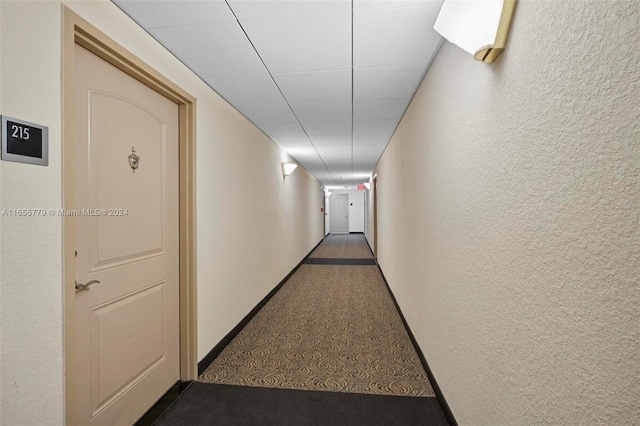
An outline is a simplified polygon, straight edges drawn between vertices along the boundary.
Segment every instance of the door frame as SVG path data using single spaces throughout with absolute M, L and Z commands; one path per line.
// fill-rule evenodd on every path
M 373 249 L 374 259 L 378 260 L 378 192 L 377 173 L 373 179 L 373 245 Z
M 326 209 L 326 197 L 324 191 L 322 191 L 322 218 L 323 234 L 322 238 L 324 239 L 326 236 L 326 214 L 327 216 Z
M 63 5 L 62 70 L 63 150 L 63 209 L 75 210 L 74 194 L 74 44 L 78 44 L 175 103 L 179 105 L 179 311 L 180 381 L 194 380 L 197 376 L 196 220 L 196 175 L 195 142 L 196 99 L 145 63 L 67 7 Z M 75 419 L 75 393 L 76 373 L 74 368 L 75 360 L 75 221 L 73 216 L 64 216 L 63 221 L 63 268 L 64 332 L 65 424 L 72 424 Z
M 369 234 L 368 223 L 369 225 L 369 221 L 368 217 L 369 213 L 368 207 L 369 203 L 368 197 L 369 199 L 369 191 L 368 189 L 364 191 L 363 190 L 364 199 L 363 203 L 364 207 L 364 219 L 363 217 L 364 223 L 364 230 L 365 238 L 367 238 Z

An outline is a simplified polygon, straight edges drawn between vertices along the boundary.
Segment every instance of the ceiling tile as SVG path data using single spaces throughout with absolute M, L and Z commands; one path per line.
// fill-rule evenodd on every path
M 370 68 L 400 66 L 425 65 L 429 63 L 434 52 L 440 43 L 441 37 L 433 28 L 441 3 L 433 2 L 426 7 L 405 9 L 367 10 L 354 12 L 354 68 Z
M 360 158 L 354 161 L 354 170 L 356 170 L 360 173 L 366 174 L 370 174 L 373 169 L 378 162 L 381 154 L 372 158 L 368 158 L 364 159 Z
M 335 181 L 332 174 L 327 170 L 327 171 L 323 172 L 311 171 L 312 174 L 325 185 L 332 184 L 334 184 Z
M 378 160 L 385 149 L 387 144 L 372 144 L 364 146 L 362 145 L 358 146 L 354 145 L 353 152 L 354 159 L 354 163 L 364 161 L 374 161 L 374 164 Z
M 254 104 L 236 106 L 237 109 L 250 120 L 254 123 L 260 125 L 263 123 L 298 123 L 296 118 L 288 104 L 284 100 L 278 103 L 258 105 Z
M 300 122 L 305 125 L 309 123 L 321 121 L 350 121 L 352 116 L 351 110 L 352 108 L 352 103 L 349 101 L 345 102 L 328 102 L 306 103 L 299 103 L 291 105 Z
M 399 120 L 404 113 L 411 99 L 388 99 L 386 100 L 372 100 L 354 101 L 354 120 L 379 120 L 394 119 Z
M 351 144 L 346 144 L 344 145 L 335 145 L 315 146 L 318 152 L 325 162 L 328 161 L 335 161 L 342 160 L 347 161 L 351 164 L 351 158 L 352 148 Z
M 369 181 L 371 174 L 372 171 L 375 165 L 375 162 L 374 164 L 370 164 L 365 167 L 362 167 L 358 173 L 353 173 L 353 178 L 351 182 L 356 185 L 358 185 Z
M 334 176 L 335 180 L 338 184 L 347 184 L 346 180 L 351 178 L 352 174 L 352 168 L 350 162 L 346 163 L 341 161 L 331 161 L 327 162 L 325 161 L 327 167 L 330 173 Z M 340 179 L 343 178 L 344 180 Z
M 373 68 L 358 69 L 354 70 L 354 99 L 358 100 L 369 99 L 390 99 L 409 98 L 413 96 L 422 78 L 426 66 L 419 65 L 411 67 Z
M 366 171 L 360 170 L 354 170 L 354 171 L 351 177 L 351 173 L 350 175 L 350 179 L 352 177 L 355 182 L 356 181 L 360 181 L 356 183 L 361 183 L 369 180 L 369 179 L 371 175 L 371 171 L 372 167 L 370 169 L 369 167 Z
M 357 174 L 366 176 L 370 175 L 371 172 L 377 163 L 377 159 L 373 160 L 360 160 L 358 161 L 354 160 L 354 170 L 356 170 L 359 172 Z M 356 175 L 355 171 L 353 175 Z M 366 180 L 368 179 L 363 179 Z
M 346 159 L 329 159 L 323 158 L 324 163 L 333 176 L 337 179 L 341 177 L 346 178 L 350 177 L 352 172 L 352 168 L 351 161 Z
M 360 145 L 369 144 L 386 144 L 393 134 L 400 120 L 368 120 L 366 121 L 354 121 L 354 131 L 353 138 L 354 144 Z
M 261 0 L 257 1 L 247 0 L 229 0 L 230 5 L 239 20 L 272 18 L 293 17 L 314 16 L 341 13 L 350 13 L 351 9 L 351 5 L 349 1 L 339 0 L 335 1 L 323 0 L 290 1 L 274 0 Z
M 351 14 L 341 14 L 339 15 L 323 15 L 311 17 L 249 20 L 240 21 L 243 27 L 271 73 L 279 73 L 347 69 L 351 67 Z
M 312 161 L 301 162 L 307 171 L 314 175 L 317 179 L 323 180 L 320 178 L 327 178 L 331 181 L 333 178 L 329 171 L 321 160 L 319 156 L 316 155 L 317 159 Z
M 310 136 L 312 143 L 316 146 L 339 145 L 352 144 L 352 135 L 331 135 L 329 136 Z
M 325 121 L 323 122 L 307 122 L 303 125 L 308 135 L 337 135 L 350 134 L 352 129 L 352 121 Z
M 317 177 L 317 174 L 329 174 L 327 169 L 322 162 L 316 152 L 315 160 L 300 160 L 304 165 L 305 169 Z
M 352 173 L 350 165 L 342 165 L 338 164 L 334 165 L 328 165 L 327 166 L 330 172 L 335 179 L 334 181 L 339 185 L 348 185 L 351 183 L 351 179 Z
M 268 123 L 258 126 L 279 145 L 283 147 L 288 146 L 297 146 L 312 145 L 299 123 Z
M 306 162 L 312 164 L 318 163 L 322 164 L 319 156 L 314 146 L 310 145 L 303 145 L 283 147 L 283 150 L 300 162 Z
M 352 173 L 351 164 L 343 164 L 330 162 L 332 163 L 327 164 L 328 169 L 335 178 L 335 182 L 339 185 L 346 185 L 350 184 L 351 180 Z
M 349 166 L 332 165 L 328 167 L 330 172 L 335 178 L 335 182 L 339 185 L 345 185 L 349 184 L 350 179 L 352 175 L 351 167 Z
M 268 74 L 260 74 L 262 75 L 240 76 L 213 78 L 205 79 L 205 81 L 230 103 L 234 105 L 279 103 L 285 101 L 273 80 Z
M 333 179 L 329 171 L 326 167 L 321 161 L 318 156 L 318 161 L 313 163 L 310 163 L 308 169 L 314 176 L 318 177 L 318 175 L 325 175 L 323 176 L 330 178 L 328 179 Z
M 114 0 L 115 3 L 144 28 L 150 28 L 174 26 L 200 24 L 209 23 L 224 20 L 235 22 L 235 18 L 224 0 L 196 1 L 191 0 L 175 1 L 166 1 Z
M 368 10 L 400 9 L 404 8 L 427 7 L 435 6 L 437 4 L 438 10 L 441 6 L 443 0 L 354 0 L 353 5 L 355 11 Z
M 352 75 L 351 69 L 346 70 L 312 72 L 296 73 L 274 74 L 273 77 L 281 90 L 290 103 L 315 102 L 338 101 L 351 101 L 352 91 L 351 85 Z
M 265 74 L 267 71 L 244 34 L 236 22 L 222 21 L 214 24 L 193 25 L 151 29 L 150 33 L 168 49 L 202 78 L 246 75 Z

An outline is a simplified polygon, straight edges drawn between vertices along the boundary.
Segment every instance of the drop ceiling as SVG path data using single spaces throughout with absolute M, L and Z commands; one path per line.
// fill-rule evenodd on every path
M 232 105 L 324 184 L 329 187 L 355 185 L 366 181 L 389 141 L 440 45 L 442 39 L 433 28 L 442 0 L 387 1 L 383 0 L 293 1 L 271 0 L 180 0 L 112 0 L 125 12 Z

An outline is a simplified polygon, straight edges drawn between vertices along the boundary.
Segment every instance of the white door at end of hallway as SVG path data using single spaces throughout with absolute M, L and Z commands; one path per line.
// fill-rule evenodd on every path
M 179 197 L 179 109 L 178 105 L 76 44 L 75 50 L 74 181 L 75 207 L 91 214 L 80 214 L 74 220 L 76 254 L 75 335 L 75 364 L 66 368 L 74 368 L 76 413 L 69 413 L 69 424 L 95 425 L 134 424 L 179 378 Z
M 349 234 L 349 194 L 334 194 L 331 198 L 331 233 L 340 234 Z

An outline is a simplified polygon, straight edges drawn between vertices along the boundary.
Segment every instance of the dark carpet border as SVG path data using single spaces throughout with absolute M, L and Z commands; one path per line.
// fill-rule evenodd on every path
M 200 376 L 228 345 L 260 310 L 280 289 L 286 282 L 300 267 L 308 259 L 311 254 L 324 240 L 324 238 L 319 241 L 317 245 L 311 249 L 307 255 L 292 269 L 290 273 L 285 276 L 276 286 L 224 337 L 209 352 L 198 364 L 198 376 Z
M 373 266 L 377 265 L 373 258 L 316 258 L 308 257 L 304 264 L 325 265 L 350 265 L 354 266 L 361 265 L 369 265 Z
M 270 388 L 195 382 L 180 400 L 170 408 L 156 424 L 158 426 L 184 426 L 207 425 L 246 426 L 312 426 L 329 425 L 352 426 L 388 426 L 392 425 L 421 426 L 448 426 L 447 421 L 437 399 L 433 397 L 422 397 L 349 393 L 326 391 Z
M 384 282 L 407 332 L 414 347 L 418 355 L 424 369 L 432 386 L 437 399 L 444 413 L 447 420 L 451 426 L 457 426 L 458 424 L 434 376 L 418 343 L 413 334 L 399 305 L 395 296 L 392 291 L 372 249 L 367 238 L 365 237 L 368 246 L 375 260 Z
M 175 385 L 170 388 L 135 424 L 135 426 L 150 426 L 175 403 L 178 399 L 191 385 L 194 381 L 188 381 L 182 382 L 178 381 Z

